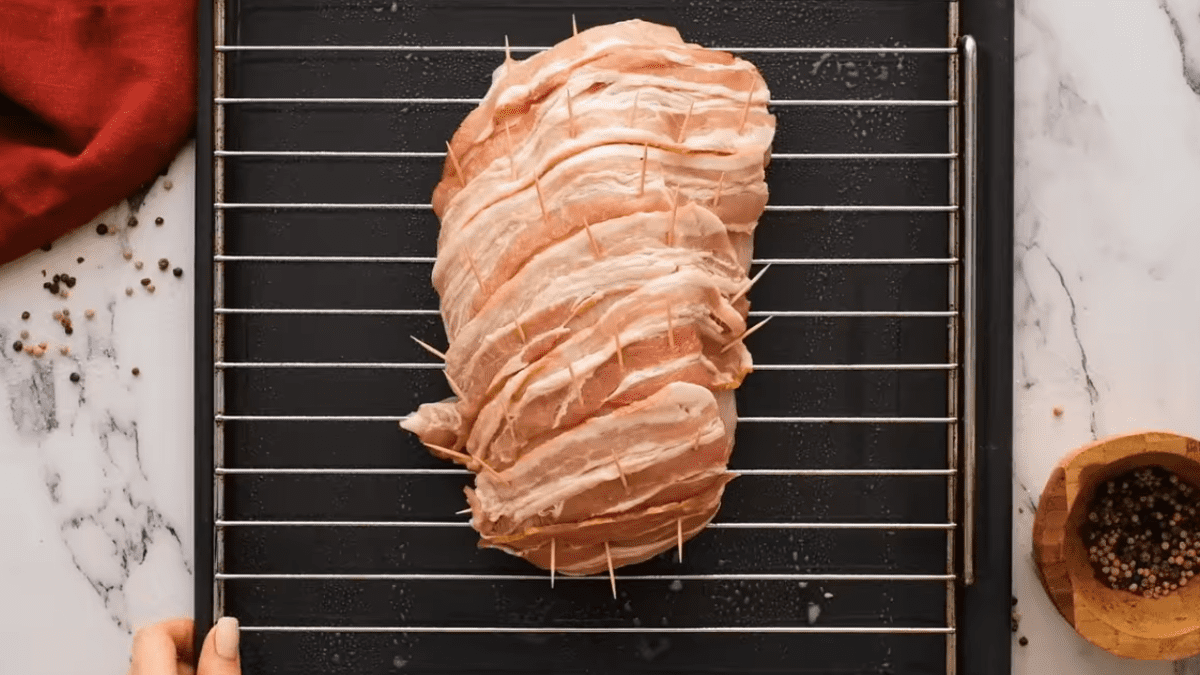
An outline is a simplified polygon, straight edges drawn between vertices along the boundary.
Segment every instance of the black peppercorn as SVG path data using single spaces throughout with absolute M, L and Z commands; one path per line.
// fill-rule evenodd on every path
M 52 294 L 56 295 L 60 293 L 60 287 L 58 282 L 53 282 L 47 287 Z
M 139 282 L 144 286 L 148 286 L 151 282 L 152 281 L 148 278 L 144 278 Z
M 138 221 L 136 217 L 130 216 L 127 222 L 127 227 L 135 227 L 138 225 Z
M 63 280 L 68 288 L 72 288 L 75 286 L 77 279 L 72 276 L 68 276 Z
M 30 314 L 28 311 L 24 311 L 21 315 L 22 320 L 27 320 L 30 318 Z
M 81 264 L 85 261 L 84 257 L 78 257 L 77 259 L 77 263 Z
M 182 277 L 183 273 L 183 272 L 182 268 L 178 267 L 174 268 L 173 273 L 175 277 Z
M 1023 647 L 1028 645 L 1029 641 L 1027 637 L 1023 636 L 1018 639 L 1018 644 Z
M 164 219 L 160 216 L 161 217 L 156 217 L 155 221 L 154 221 L 156 225 L 160 226 L 164 223 Z
M 136 376 L 140 375 L 140 369 L 136 367 L 133 367 L 131 371 L 132 375 Z
M 54 282 L 60 282 L 63 276 L 62 274 L 55 274 L 52 278 L 53 283 Z
M 73 334 L 73 327 L 69 326 L 64 326 L 64 330 L 67 335 L 69 335 Z
M 77 373 L 71 373 L 69 377 L 71 381 L 76 383 L 80 381 L 80 375 Z
M 13 343 L 12 347 L 15 352 L 21 352 L 24 346 L 21 341 L 17 341 Z
M 97 234 L 102 235 L 106 235 L 108 232 L 108 228 L 105 223 L 101 223 L 96 226 L 96 230 Z
M 167 270 L 169 266 L 169 262 L 167 258 L 163 258 L 158 261 L 158 265 L 159 269 L 163 271 Z
M 49 252 L 52 248 L 52 242 L 47 242 L 47 243 L 41 246 L 41 250 Z

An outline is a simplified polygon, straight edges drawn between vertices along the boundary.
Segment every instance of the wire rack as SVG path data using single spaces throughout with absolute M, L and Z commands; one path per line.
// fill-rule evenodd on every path
M 244 667 L 259 672 L 956 672 L 958 585 L 973 583 L 975 390 L 974 245 L 976 59 L 973 39 L 960 36 L 957 2 L 811 3 L 784 15 L 748 5 L 730 20 L 722 3 L 647 2 L 632 8 L 584 5 L 576 9 L 581 26 L 637 16 L 679 25 L 686 37 L 739 54 L 759 65 L 772 89 L 779 130 L 767 177 L 772 197 L 758 232 L 754 267 L 777 266 L 751 293 L 752 316 L 778 318 L 748 341 L 757 366 L 739 393 L 739 426 L 732 468 L 739 472 L 714 523 L 688 545 L 684 562 L 664 556 L 618 572 L 619 600 L 608 598 L 608 578 L 567 579 L 551 591 L 547 575 L 496 551 L 479 551 L 461 510 L 469 472 L 438 463 L 394 425 L 419 403 L 449 395 L 436 364 L 407 339 L 446 343 L 430 281 L 438 224 L 426 200 L 446 155 L 436 149 L 483 94 L 509 34 L 518 57 L 569 34 L 572 12 L 555 3 L 415 2 L 352 7 L 217 0 L 213 6 L 212 264 L 212 521 L 211 612 L 242 619 Z

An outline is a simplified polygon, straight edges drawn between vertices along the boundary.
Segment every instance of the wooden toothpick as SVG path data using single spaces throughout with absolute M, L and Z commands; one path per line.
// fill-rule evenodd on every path
M 414 336 L 410 336 L 410 338 L 426 350 L 435 356 L 445 361 L 447 357 L 444 353 L 435 348 Z
M 578 30 L 576 20 L 576 15 L 572 13 L 572 28 L 573 36 L 578 36 Z
M 576 137 L 576 132 L 575 123 L 573 115 L 573 110 L 572 95 L 569 86 L 566 89 L 566 100 L 569 119 L 568 123 L 569 135 L 572 139 Z
M 505 39 L 505 63 L 508 64 L 512 62 L 509 38 L 506 34 Z
M 507 483 L 508 481 L 504 478 L 493 468 L 483 460 L 468 454 L 426 442 L 422 442 L 429 448 L 444 453 L 461 460 L 469 467 L 472 464 L 477 463 L 486 471 L 502 482 Z
M 550 565 L 550 584 L 553 589 L 555 584 L 556 558 L 556 538 L 551 538 Z
M 596 259 L 600 259 L 604 257 L 604 253 L 595 237 L 590 225 L 585 219 L 583 225 L 584 230 L 589 241 L 590 246 Z
M 619 367 L 624 374 L 625 366 L 622 350 L 623 351 L 619 333 L 613 336 L 616 347 L 616 351 Z
M 673 189 L 672 198 L 672 213 L 666 240 L 666 244 L 674 247 L 676 222 L 677 222 L 678 200 L 679 189 L 678 186 Z
M 615 574 L 611 554 L 609 542 L 604 542 L 606 558 L 607 561 L 613 598 L 617 598 Z
M 476 279 L 481 291 L 484 289 L 484 283 L 483 278 L 477 268 L 472 256 L 468 252 L 466 258 L 469 268 Z
M 638 196 L 644 195 L 645 182 L 648 164 L 648 143 L 643 146 L 642 168 L 640 180 Z
M 452 163 L 461 186 L 465 188 L 466 184 L 464 173 L 456 155 L 452 148 L 451 144 L 447 141 L 446 143 L 447 153 Z
M 461 515 L 469 513 L 473 510 L 469 506 L 468 508 L 460 510 L 455 512 L 455 515 Z
M 683 559 L 683 535 L 682 518 L 677 520 L 677 542 L 679 562 L 682 563 Z
M 523 344 L 527 344 L 528 342 L 526 334 L 520 321 L 517 318 L 514 322 L 516 331 L 520 338 Z
M 763 276 L 770 267 L 771 267 L 772 263 L 768 263 L 753 277 L 743 289 L 729 299 L 731 304 L 746 295 L 751 289 Z
M 461 398 L 465 398 L 465 390 L 458 386 L 458 385 L 449 374 L 449 368 L 440 370 L 454 393 Z
M 583 396 L 582 386 L 579 382 L 572 363 L 568 362 L 567 366 L 568 372 L 572 382 L 572 386 L 578 397 L 582 402 Z
M 693 112 L 695 100 L 692 100 L 679 131 L 677 138 L 677 143 L 682 143 L 685 137 L 687 127 Z
M 540 188 L 540 177 L 536 177 L 534 183 L 535 190 L 542 216 L 544 221 L 548 224 L 548 214 L 544 199 L 543 194 Z
M 739 135 L 743 131 L 748 115 L 753 96 L 753 88 L 747 94 L 747 98 L 742 111 L 741 119 L 738 130 Z
M 667 305 L 667 314 L 668 338 L 670 349 L 676 349 L 676 344 L 674 336 L 674 331 L 673 314 L 671 306 Z
M 735 338 L 721 349 L 719 353 L 724 353 L 738 343 L 743 341 L 749 336 L 760 329 L 768 323 L 773 317 L 768 317 L 759 323 L 743 332 L 741 335 Z
M 725 172 L 721 172 L 719 176 L 718 182 L 712 203 L 714 207 L 719 205 L 721 197 L 721 193 L 723 188 L 723 184 L 725 176 Z
M 621 466 L 619 458 L 615 450 L 610 445 L 610 450 L 613 460 L 618 472 L 620 480 L 627 494 L 630 490 L 629 484 L 626 476 Z

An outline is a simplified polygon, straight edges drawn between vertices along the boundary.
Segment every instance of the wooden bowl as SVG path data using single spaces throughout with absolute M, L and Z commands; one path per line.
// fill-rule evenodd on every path
M 1181 659 L 1200 653 L 1200 578 L 1166 597 L 1153 599 L 1109 588 L 1097 580 L 1080 533 L 1095 487 L 1112 477 L 1142 466 L 1158 465 L 1200 487 L 1200 441 L 1170 433 L 1146 432 L 1110 438 L 1082 447 L 1059 461 L 1042 494 L 1033 527 L 1033 553 L 1043 586 L 1060 613 L 1088 641 L 1118 656 L 1136 659 Z

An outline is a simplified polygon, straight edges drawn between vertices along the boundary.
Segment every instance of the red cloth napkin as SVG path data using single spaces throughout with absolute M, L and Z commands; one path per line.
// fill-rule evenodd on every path
M 0 0 L 0 263 L 7 262 L 80 226 L 154 177 L 172 159 L 193 128 L 196 100 L 196 0 Z

